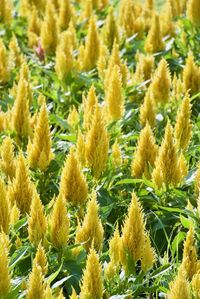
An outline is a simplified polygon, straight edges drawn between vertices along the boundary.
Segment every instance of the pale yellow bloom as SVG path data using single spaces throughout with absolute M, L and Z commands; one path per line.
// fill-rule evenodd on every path
M 98 205 L 95 192 L 93 192 L 92 197 L 92 199 L 88 202 L 87 207 L 87 211 L 85 216 L 83 222 L 80 227 L 78 227 L 76 234 L 76 243 L 84 243 L 83 246 L 88 252 L 92 245 L 97 251 L 98 251 L 102 249 L 103 241 L 103 233 L 104 233 L 102 224 L 98 214 L 99 212 L 99 205 Z
M 162 35 L 160 27 L 160 22 L 159 17 L 158 15 L 154 15 L 152 22 L 152 24 L 145 42 L 145 49 L 147 53 L 153 53 L 158 52 L 164 50 L 165 45 L 164 44 L 162 40 Z
M 200 25 L 200 2 L 197 0 L 188 0 L 187 5 L 187 16 L 192 23 L 193 25 L 198 26 Z
M 75 148 L 71 148 L 62 171 L 61 177 L 60 188 L 60 192 L 69 203 L 78 207 L 84 204 L 87 198 L 88 190 L 88 186 L 85 178 L 81 170 L 81 168 L 76 156 L 74 149 Z
M 26 166 L 26 161 L 21 151 L 17 159 L 16 166 L 16 175 L 12 183 L 10 183 L 8 191 L 8 197 L 12 205 L 16 202 L 17 206 L 22 214 L 27 213 L 29 213 L 33 194 L 34 187 L 33 189 L 33 184 L 30 179 L 29 175 L 29 171 L 27 165 Z
M 101 110 L 99 106 L 96 106 L 96 107 L 93 118 L 92 117 L 91 127 L 86 136 L 85 151 L 86 161 L 87 165 L 91 168 L 93 175 L 97 178 L 99 178 L 106 166 L 107 161 L 108 157 L 108 149 L 109 145 L 108 134 L 105 125 Z
M 9 242 L 8 238 L 4 233 L 0 233 L 0 259 L 1 263 L 0 280 L 0 297 L 3 298 L 7 295 L 10 289 L 11 285 L 11 277 L 9 269 Z
M 158 152 L 158 146 L 156 145 L 154 136 L 152 131 L 148 123 L 147 123 L 144 129 L 141 131 L 136 149 L 132 162 L 131 169 L 132 176 L 140 178 L 143 175 L 148 178 L 152 177 L 151 176 L 151 171 L 155 164 L 156 157 Z
M 7 234 L 9 233 L 10 217 L 10 204 L 8 200 L 7 192 L 5 184 L 1 179 L 0 182 L 0 191 L 1 189 L 0 196 L 0 231 L 2 231 L 6 233 Z
M 44 208 L 40 200 L 39 195 L 38 195 L 35 190 L 33 197 L 30 210 L 30 215 L 28 219 L 28 227 L 29 241 L 36 247 L 38 246 L 40 242 L 44 243 L 47 229 L 47 221 L 44 212 Z
M 181 106 L 177 115 L 175 129 L 175 136 L 178 147 L 183 150 L 186 150 L 188 147 L 192 133 L 192 126 L 190 118 L 191 118 L 191 108 L 190 99 L 188 94 L 187 93 L 181 104 Z
M 120 69 L 118 65 L 115 65 L 112 72 L 109 84 L 106 88 L 106 92 L 105 99 L 107 107 L 108 116 L 111 121 L 119 120 L 123 117 L 124 111 L 124 98 L 122 88 L 122 81 L 121 76 Z
M 47 108 L 45 103 L 44 102 L 42 106 L 40 109 L 39 115 L 38 115 L 34 133 L 33 141 L 29 140 L 28 149 L 27 147 L 28 159 L 31 168 L 38 168 L 42 171 L 46 170 L 46 169 L 50 163 L 54 156 L 52 152 L 52 145 L 50 131 Z
M 13 141 L 10 137 L 6 137 L 3 141 L 3 142 L 0 149 L 0 157 L 1 155 L 0 163 L 0 167 L 1 169 L 7 177 L 11 180 L 14 178 L 15 174 L 16 167 L 15 163 L 14 154 L 14 146 Z
M 102 267 L 99 261 L 99 257 L 97 253 L 96 253 L 94 249 L 90 249 L 90 251 L 87 258 L 86 265 L 86 269 L 84 270 L 82 282 L 81 287 L 80 299 L 90 299 L 88 298 L 102 299 L 103 293 L 103 286 L 102 271 Z
M 54 205 L 50 218 L 50 238 L 53 245 L 57 248 L 61 248 L 67 245 L 69 234 L 69 224 L 70 226 L 69 219 L 67 213 L 66 204 L 64 199 L 62 195 L 59 195 L 54 204 Z

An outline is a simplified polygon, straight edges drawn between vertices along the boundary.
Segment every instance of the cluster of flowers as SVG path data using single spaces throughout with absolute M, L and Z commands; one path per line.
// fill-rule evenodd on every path
M 42 64 L 51 57 L 56 75 L 61 82 L 66 80 L 70 74 L 90 71 L 97 67 L 98 78 L 103 84 L 105 96 L 101 104 L 93 84 L 87 94 L 83 94 L 83 100 L 78 110 L 72 107 L 67 120 L 71 127 L 75 129 L 77 136 L 77 142 L 70 150 L 62 169 L 58 196 L 53 199 L 51 213 L 46 213 L 35 184 L 31 178 L 29 169 L 45 172 L 54 158 L 52 143 L 53 134 L 50 129 L 48 111 L 45 98 L 41 93 L 37 99 L 38 110 L 33 113 L 33 84 L 26 56 L 20 48 L 17 38 L 13 35 L 8 45 L 0 38 L 0 80 L 2 87 L 10 82 L 14 68 L 19 70 L 15 81 L 8 94 L 15 102 L 5 111 L 0 111 L 0 131 L 8 136 L 3 140 L 0 150 L 0 168 L 2 173 L 0 183 L 0 266 L 0 296 L 6 296 L 12 286 L 11 280 L 12 274 L 9 268 L 9 251 L 10 247 L 9 234 L 19 219 L 27 214 L 28 222 L 27 229 L 29 241 L 36 250 L 29 279 L 26 287 L 26 298 L 64 298 L 62 291 L 55 297 L 45 279 L 49 269 L 45 251 L 52 247 L 60 252 L 67 245 L 70 237 L 70 218 L 68 214 L 68 207 L 75 207 L 79 210 L 74 242 L 77 246 L 71 251 L 75 260 L 81 251 L 78 244 L 82 244 L 88 255 L 80 287 L 80 296 L 77 295 L 74 289 L 70 298 L 90 299 L 94 298 L 101 299 L 105 292 L 104 281 L 111 286 L 122 269 L 127 276 L 137 273 L 138 267 L 145 273 L 153 267 L 156 257 L 145 222 L 143 209 L 134 191 L 125 221 L 121 229 L 116 225 L 114 233 L 109 243 L 109 262 L 104 270 L 99 259 L 103 247 L 104 235 L 103 225 L 99 215 L 99 206 L 95 190 L 90 193 L 86 175 L 82 172 L 84 167 L 90 169 L 94 181 L 98 181 L 106 169 L 110 152 L 113 165 L 119 167 L 127 162 L 123 155 L 121 146 L 116 139 L 110 150 L 109 123 L 123 120 L 126 105 L 125 88 L 146 82 L 142 87 L 145 97 L 139 109 L 139 122 L 142 128 L 131 163 L 131 175 L 135 178 L 145 177 L 153 182 L 154 186 L 159 189 L 180 186 L 189 171 L 185 157 L 192 135 L 191 108 L 191 97 L 200 92 L 200 69 L 196 62 L 192 51 L 188 53 L 182 72 L 178 75 L 171 73 L 167 62 L 163 57 L 156 65 L 154 53 L 165 50 L 166 44 L 165 37 L 171 40 L 180 30 L 184 44 L 186 38 L 177 17 L 185 14 L 195 28 L 200 25 L 200 0 L 167 0 L 162 14 L 157 15 L 153 0 L 148 0 L 143 4 L 130 0 L 121 0 L 118 11 L 111 6 L 102 26 L 97 26 L 97 15 L 109 6 L 108 0 L 77 0 L 74 5 L 68 0 L 20 0 L 19 5 L 19 15 L 27 20 L 27 42 L 29 47 L 35 50 Z M 195 245 L 192 226 L 187 235 L 184 247 L 183 260 L 176 279 L 171 285 L 169 299 L 190 298 L 189 280 L 194 294 L 198 299 L 200 282 L 199 265 Z M 179 107 L 174 128 L 168 120 L 160 147 L 156 142 L 154 131 L 157 125 L 157 114 L 168 106 L 173 106 L 175 100 Z M 135 58 L 136 66 L 133 73 L 120 53 L 120 45 L 135 34 L 137 40 L 144 40 L 144 53 L 137 52 Z M 0 22 L 9 27 L 14 18 L 12 0 L 0 0 Z M 198 198 L 200 184 L 200 165 L 196 177 L 196 193 Z M 78 36 L 78 26 L 82 26 L 87 33 L 85 40 Z M 15 242 L 20 246 L 20 238 Z M 86 206 L 86 215 L 82 216 Z M 178 55 L 174 50 L 174 58 Z

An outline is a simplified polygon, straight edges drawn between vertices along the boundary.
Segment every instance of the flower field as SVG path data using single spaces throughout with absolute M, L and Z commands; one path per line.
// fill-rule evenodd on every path
M 78 299 L 137 299 L 141 298 L 200 299 L 200 61 L 200 0 L 195 0 L 0 0 L 0 299 L 60 299 L 65 298 Z

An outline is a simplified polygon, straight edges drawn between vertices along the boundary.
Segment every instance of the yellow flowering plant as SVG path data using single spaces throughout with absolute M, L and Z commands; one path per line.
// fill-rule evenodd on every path
M 145 298 L 200 299 L 200 255 L 199 251 L 200 195 L 200 65 L 199 61 L 200 17 L 199 0 L 120 0 L 0 0 L 0 268 L 0 299 L 26 298 L 31 299 L 62 299 Z

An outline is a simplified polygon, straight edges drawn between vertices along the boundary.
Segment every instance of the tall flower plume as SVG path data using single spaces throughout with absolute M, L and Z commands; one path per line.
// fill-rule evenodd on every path
M 105 42 L 109 49 L 112 49 L 112 47 L 114 43 L 114 41 L 119 42 L 119 31 L 118 24 L 115 18 L 114 14 L 114 10 L 112 6 L 111 6 L 103 28 L 103 38 Z
M 85 149 L 86 161 L 87 165 L 91 168 L 93 175 L 97 178 L 99 178 L 106 166 L 107 161 L 108 157 L 108 149 L 109 145 L 108 134 L 105 126 L 104 121 L 100 107 L 97 104 L 96 107 L 92 121 L 90 130 L 88 132 L 86 136 L 86 144 Z
M 93 192 L 92 197 L 92 199 L 88 202 L 87 207 L 87 211 L 84 219 L 83 222 L 80 227 L 78 227 L 76 235 L 76 243 L 82 243 L 84 242 L 83 246 L 88 252 L 92 245 L 97 251 L 101 250 L 103 243 L 103 233 L 104 233 L 102 224 L 98 214 L 99 207 L 97 201 L 95 192 Z
M 147 254 L 149 254 L 149 249 L 147 246 L 146 242 L 149 242 L 145 230 L 144 214 L 143 213 L 142 207 L 139 201 L 134 192 L 133 192 L 132 196 L 132 200 L 128 211 L 128 215 L 125 220 L 122 231 L 121 240 L 120 260 L 126 273 L 128 274 L 135 271 L 136 264 L 139 260 L 142 261 L 142 258 Z
M 179 111 L 177 115 L 175 129 L 175 136 L 178 147 L 183 150 L 186 150 L 189 144 L 192 132 L 192 126 L 190 118 L 191 118 L 191 108 L 190 99 L 188 94 L 186 94 L 185 98 L 184 98 Z
M 160 188 L 163 184 L 168 185 L 173 184 L 171 185 L 177 186 L 181 180 L 180 175 L 180 171 L 179 162 L 176 144 L 175 144 L 173 136 L 173 129 L 169 122 L 168 123 L 165 129 L 165 135 L 162 142 L 161 146 L 159 150 L 158 156 L 155 163 L 155 167 L 152 174 L 153 180 L 156 185 Z
M 145 43 L 145 49 L 147 53 L 153 53 L 158 52 L 164 50 L 164 44 L 162 40 L 162 35 L 160 26 L 160 22 L 158 14 L 153 16 L 152 24 L 147 36 Z
M 44 214 L 44 208 L 40 200 L 39 196 L 35 190 L 33 197 L 30 210 L 30 215 L 28 219 L 28 229 L 29 239 L 32 244 L 37 247 L 41 241 L 43 244 L 45 239 L 47 228 L 47 223 L 46 218 Z
M 10 78 L 10 74 L 11 68 L 9 60 L 9 56 L 3 41 L 0 37 L 0 62 L 1 60 L 0 69 L 0 81 L 3 85 L 4 84 L 8 82 Z
M 128 70 L 127 69 L 126 63 L 123 63 L 121 60 L 119 50 L 119 46 L 117 42 L 115 41 L 112 48 L 111 56 L 109 60 L 108 66 L 106 72 L 105 70 L 104 86 L 108 86 L 109 82 L 110 82 L 110 78 L 112 74 L 114 66 L 117 65 L 119 66 L 122 79 L 122 82 L 124 86 L 126 85 L 127 77 Z
M 67 31 L 66 31 L 60 34 L 60 41 L 56 49 L 56 58 L 55 69 L 59 79 L 63 81 L 66 77 L 71 71 L 73 67 L 73 55 L 72 51 L 73 47 L 71 41 L 71 34 Z
M 53 155 L 51 145 L 52 144 L 51 140 L 50 131 L 47 108 L 45 103 L 44 102 L 42 106 L 40 109 L 39 116 L 38 114 L 37 122 L 34 133 L 33 142 L 29 141 L 27 152 L 28 152 L 28 159 L 30 166 L 30 167 L 35 168 L 39 167 L 38 168 L 43 171 L 46 169 L 53 158 Z
M 51 52 L 55 52 L 57 44 L 58 36 L 58 28 L 57 24 L 56 13 L 55 8 L 51 0 L 48 0 L 46 6 L 45 14 L 44 19 L 41 26 L 41 31 L 40 36 L 43 49 L 48 53 Z
M 170 288 L 167 299 L 181 299 L 179 298 L 186 299 L 191 299 L 190 287 L 189 283 L 186 278 L 184 274 L 184 271 L 179 270 L 178 274 L 175 278 L 170 284 Z
M 22 153 L 20 151 L 16 164 L 16 175 L 13 181 L 10 185 L 8 191 L 8 197 L 12 205 L 16 202 L 17 206 L 22 214 L 27 213 L 29 213 L 33 194 L 34 187 L 33 189 L 33 184 L 30 179 L 29 175 L 29 171 L 27 165 L 26 166 L 26 161 Z
M 9 242 L 8 238 L 4 233 L 0 233 L 0 259 L 1 263 L 0 280 L 0 297 L 3 298 L 7 295 L 10 289 L 11 285 L 11 277 L 9 269 Z
M 139 117 L 140 119 L 140 123 L 143 127 L 144 126 L 148 123 L 152 128 L 155 126 L 156 122 L 156 112 L 155 103 L 151 92 L 151 88 L 150 87 L 146 94 L 144 100 L 143 104 L 140 107 L 140 113 Z
M 29 136 L 31 132 L 30 125 L 30 120 L 29 103 L 27 99 L 28 96 L 27 91 L 27 83 L 25 79 L 21 79 L 19 82 L 17 89 L 17 95 L 14 104 L 12 112 L 12 115 L 13 127 L 19 137 L 27 137 Z
M 152 131 L 148 123 L 147 123 L 145 127 L 141 132 L 139 138 L 137 146 L 132 163 L 131 169 L 132 173 L 132 176 L 136 177 L 140 177 L 144 174 L 147 178 L 150 178 L 151 174 L 151 170 L 154 166 L 158 150 L 158 146 L 156 145 L 154 136 Z
M 11 0 L 1 0 L 0 5 L 0 22 L 7 24 L 9 24 L 10 23 L 12 19 L 13 9 L 13 5 Z
M 186 238 L 184 244 L 183 255 L 181 267 L 182 267 L 183 271 L 185 271 L 186 276 L 188 279 L 192 279 L 193 275 L 196 273 L 197 273 L 198 268 L 198 264 L 197 259 L 198 258 L 197 253 L 197 249 L 195 245 L 195 240 L 194 231 L 192 227 L 191 226 L 186 236 Z
M 73 16 L 73 7 L 70 2 L 69 0 L 61 0 L 60 2 L 60 6 L 58 20 L 58 25 L 61 30 L 66 30 L 68 27 L 70 21 Z
M 108 87 L 106 89 L 106 99 L 105 99 L 107 107 L 108 112 L 108 116 L 111 121 L 116 120 L 118 120 L 122 118 L 124 113 L 124 100 L 122 88 L 122 83 L 121 78 L 120 69 L 118 65 L 115 65 L 112 73 Z
M 67 214 L 66 203 L 62 195 L 59 195 L 55 203 L 51 214 L 50 221 L 50 238 L 53 245 L 57 248 L 60 248 L 65 247 L 68 241 L 69 231 L 69 225 L 70 225 L 68 216 Z
M 200 26 L 200 2 L 197 0 L 189 0 L 187 4 L 187 16 L 192 23 L 192 24 L 196 26 Z
M 81 170 L 81 168 L 78 160 L 77 159 L 74 148 L 71 148 L 68 156 L 65 162 L 64 168 L 63 168 L 61 176 L 60 188 L 60 192 L 69 203 L 76 206 L 83 205 L 87 199 L 88 187 L 86 180 Z
M 81 287 L 80 299 L 85 299 L 92 298 L 101 299 L 103 295 L 103 286 L 102 271 L 102 267 L 99 261 L 99 257 L 97 253 L 96 253 L 94 249 L 90 249 L 90 251 L 88 255 L 86 263 L 86 267 L 84 271 L 83 276 Z
M 166 60 L 163 58 L 160 62 L 153 76 L 151 86 L 150 86 L 153 97 L 153 98 L 157 104 L 158 103 L 164 104 L 169 101 L 171 84 L 171 77 L 168 65 Z
M 95 67 L 99 56 L 100 42 L 98 30 L 96 24 L 96 20 L 94 16 L 93 15 L 90 19 L 89 27 L 86 39 L 85 49 L 84 50 L 84 54 L 83 69 L 86 70 L 90 70 Z
M 91 120 L 93 113 L 94 115 L 95 108 L 98 102 L 98 99 L 96 93 L 95 87 L 92 85 L 89 90 L 87 97 L 83 97 L 83 105 L 84 115 L 83 126 L 86 131 L 90 128 L 91 124 Z
M 183 75 L 183 83 L 185 92 L 189 91 L 190 94 L 193 95 L 199 92 L 200 86 L 200 67 L 195 63 L 193 53 L 189 51 L 185 66 L 183 70 L 182 77 Z
M 0 231 L 2 231 L 6 233 L 4 234 L 8 234 L 9 230 L 10 220 L 10 205 L 7 194 L 6 189 L 6 187 L 3 181 L 1 179 L 0 182 L 0 188 L 1 192 L 0 197 Z
M 10 137 L 6 137 L 3 141 L 3 142 L 0 149 L 0 158 L 1 156 L 0 163 L 0 168 L 9 179 L 11 180 L 14 178 L 15 174 L 16 167 L 15 163 L 14 154 L 14 146 L 13 141 Z
M 46 298 L 46 287 L 44 281 L 44 277 L 42 273 L 42 269 L 37 263 L 33 263 L 33 266 L 32 271 L 29 277 L 28 287 L 26 297 L 28 299 L 33 299 L 37 298 L 39 299 Z
M 47 274 L 48 266 L 46 254 L 44 248 L 45 247 L 42 247 L 41 243 L 39 243 L 35 257 L 33 261 L 33 265 L 37 264 L 38 265 L 41 267 L 42 273 L 45 276 Z

